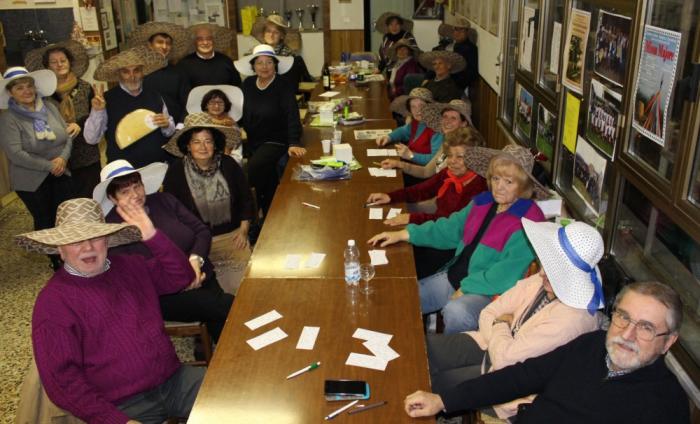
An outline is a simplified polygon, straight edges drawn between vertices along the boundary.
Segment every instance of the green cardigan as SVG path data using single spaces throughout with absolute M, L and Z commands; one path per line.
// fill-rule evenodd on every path
M 522 277 L 535 256 L 534 252 L 520 224 L 520 218 L 524 216 L 535 221 L 544 221 L 544 216 L 536 203 L 530 200 L 520 199 L 506 211 L 496 215 L 470 258 L 468 275 L 460 282 L 460 289 L 464 294 L 498 295 L 509 289 Z M 431 247 L 438 249 L 456 249 L 455 257 L 441 269 L 447 270 L 465 248 L 465 239 L 470 241 L 477 231 L 465 231 L 465 223 L 469 220 L 471 226 L 478 229 L 493 201 L 489 191 L 476 197 L 469 205 L 447 217 L 417 225 L 411 224 L 407 226 L 409 242 L 415 245 Z

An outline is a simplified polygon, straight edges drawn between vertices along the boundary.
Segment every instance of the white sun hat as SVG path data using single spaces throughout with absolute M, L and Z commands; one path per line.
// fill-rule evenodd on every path
M 266 44 L 260 44 L 255 47 L 250 55 L 243 56 L 238 60 L 234 61 L 234 65 L 239 72 L 244 75 L 249 76 L 255 75 L 255 72 L 251 64 L 251 60 L 259 56 L 267 56 L 276 58 L 278 61 L 278 73 L 283 74 L 289 71 L 293 64 L 294 58 L 290 56 L 282 56 L 276 55 L 273 48 Z
M 128 161 L 122 159 L 118 159 L 107 164 L 100 172 L 100 182 L 93 191 L 93 199 L 99 203 L 105 216 L 110 212 L 114 205 L 107 195 L 106 190 L 110 182 L 115 178 L 139 172 L 145 191 L 146 195 L 157 192 L 161 186 L 168 168 L 168 164 L 161 162 L 155 162 L 136 170 Z
M 33 79 L 37 97 L 46 97 L 50 96 L 55 92 L 57 84 L 57 80 L 53 71 L 47 69 L 43 69 L 30 72 L 24 67 L 11 67 L 5 71 L 0 80 L 0 109 L 7 109 L 10 96 L 9 92 L 6 88 L 9 83 L 14 80 L 27 77 Z
M 535 222 L 522 217 L 523 228 L 545 272 L 555 294 L 561 302 L 571 307 L 579 309 L 587 309 L 591 315 L 604 306 L 604 299 L 602 287 L 602 279 L 597 264 L 604 254 L 604 241 L 596 229 L 582 222 L 575 222 L 563 227 L 557 224 L 549 222 Z
M 204 85 L 193 88 L 190 92 L 187 99 L 187 103 L 186 107 L 188 114 L 207 112 L 201 108 L 202 100 L 206 94 L 213 90 L 217 89 L 223 92 L 231 103 L 231 108 L 227 114 L 236 122 L 240 120 L 242 116 L 242 111 L 244 99 L 241 89 L 235 86 L 229 85 Z

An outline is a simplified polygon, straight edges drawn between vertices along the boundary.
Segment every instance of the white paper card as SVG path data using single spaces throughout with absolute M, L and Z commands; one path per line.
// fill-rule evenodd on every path
M 539 206 L 546 218 L 556 217 L 561 215 L 562 203 L 562 199 L 550 199 L 546 200 L 536 201 L 537 205 Z
M 244 324 L 251 330 L 254 330 L 265 325 L 270 323 L 282 317 L 283 316 L 276 311 L 277 310 L 273 310 L 249 321 Z
M 390 361 L 399 357 L 400 355 L 395 351 L 386 343 L 382 341 L 374 340 L 369 340 L 362 344 L 376 356 L 386 361 Z
M 389 212 L 387 214 L 386 218 L 389 219 L 393 218 L 401 213 L 401 208 L 390 208 Z
M 341 93 L 337 92 L 338 91 L 328 91 L 318 95 L 320 96 L 318 97 L 323 97 L 328 98 L 333 97 Z
M 382 220 L 383 218 L 383 209 L 381 208 L 370 208 L 369 211 L 369 219 L 374 220 Z
M 278 327 L 274 328 L 274 329 L 246 341 L 254 350 L 258 350 L 269 345 L 281 340 L 287 337 L 286 333 Z
M 389 343 L 393 337 L 393 335 L 374 331 L 366 329 L 361 328 L 357 328 L 352 337 L 355 338 L 367 341 L 380 341 L 385 344 Z
M 320 330 L 320 327 L 305 326 L 302 331 L 295 349 L 313 350 L 318 334 Z
M 385 169 L 373 167 L 369 167 L 368 170 L 371 176 L 380 177 L 396 177 L 397 174 L 395 169 Z
M 354 353 L 350 353 L 346 362 L 346 365 L 354 366 L 372 369 L 382 371 L 384 371 L 386 367 L 388 362 L 383 359 L 376 356 Z
M 298 269 L 300 266 L 301 259 L 301 255 L 299 254 L 288 254 L 286 258 L 285 265 L 285 269 Z
M 381 265 L 385 265 L 389 263 L 386 254 L 385 250 L 369 250 L 369 252 L 368 252 L 370 256 L 372 265 L 375 266 Z
M 308 268 L 318 268 L 324 259 L 326 255 L 325 253 L 311 253 L 310 257 L 306 260 L 305 267 Z

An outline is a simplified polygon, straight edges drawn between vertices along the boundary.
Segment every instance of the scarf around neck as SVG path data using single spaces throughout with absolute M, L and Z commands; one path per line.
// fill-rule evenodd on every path
M 72 123 L 76 122 L 75 110 L 72 98 L 74 94 L 73 91 L 78 84 L 78 80 L 76 76 L 73 72 L 70 72 L 67 77 L 66 81 L 57 85 L 56 92 L 55 92 L 60 100 L 59 107 L 59 111 L 66 123 Z
M 214 157 L 214 165 L 207 170 L 203 170 L 198 167 L 189 154 L 183 158 L 184 163 L 185 175 L 193 199 L 203 221 L 212 227 L 217 225 L 226 223 L 231 221 L 230 198 L 230 193 L 228 185 L 220 169 L 221 153 L 216 153 Z
M 33 127 L 37 140 L 45 140 L 52 141 L 56 139 L 56 136 L 48 124 L 48 110 L 42 99 L 37 96 L 35 102 L 35 110 L 31 111 L 17 103 L 14 98 L 9 98 L 8 105 L 9 109 L 21 116 L 33 120 Z
M 459 195 L 463 190 L 463 186 L 465 182 L 471 181 L 477 174 L 473 171 L 469 171 L 460 177 L 455 176 L 450 170 L 447 170 L 447 176 L 449 177 L 444 180 L 442 185 L 438 191 L 437 198 L 439 198 L 443 196 L 451 185 L 454 185 L 456 191 Z

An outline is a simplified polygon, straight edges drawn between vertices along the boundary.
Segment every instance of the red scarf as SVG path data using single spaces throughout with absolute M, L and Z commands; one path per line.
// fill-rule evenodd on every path
M 431 146 L 430 142 L 434 132 L 433 130 L 426 126 L 418 138 L 415 138 L 416 133 L 418 128 L 419 122 L 415 120 L 412 120 L 410 126 L 411 124 L 410 132 L 410 136 L 408 144 L 409 149 L 415 153 L 427 154 L 431 152 Z
M 450 185 L 454 185 L 457 193 L 460 194 L 462 193 L 464 183 L 472 180 L 477 174 L 473 171 L 468 171 L 467 173 L 460 177 L 455 176 L 451 171 L 447 170 L 447 178 L 443 180 L 443 184 L 438 191 L 437 198 L 442 197 L 448 189 Z

